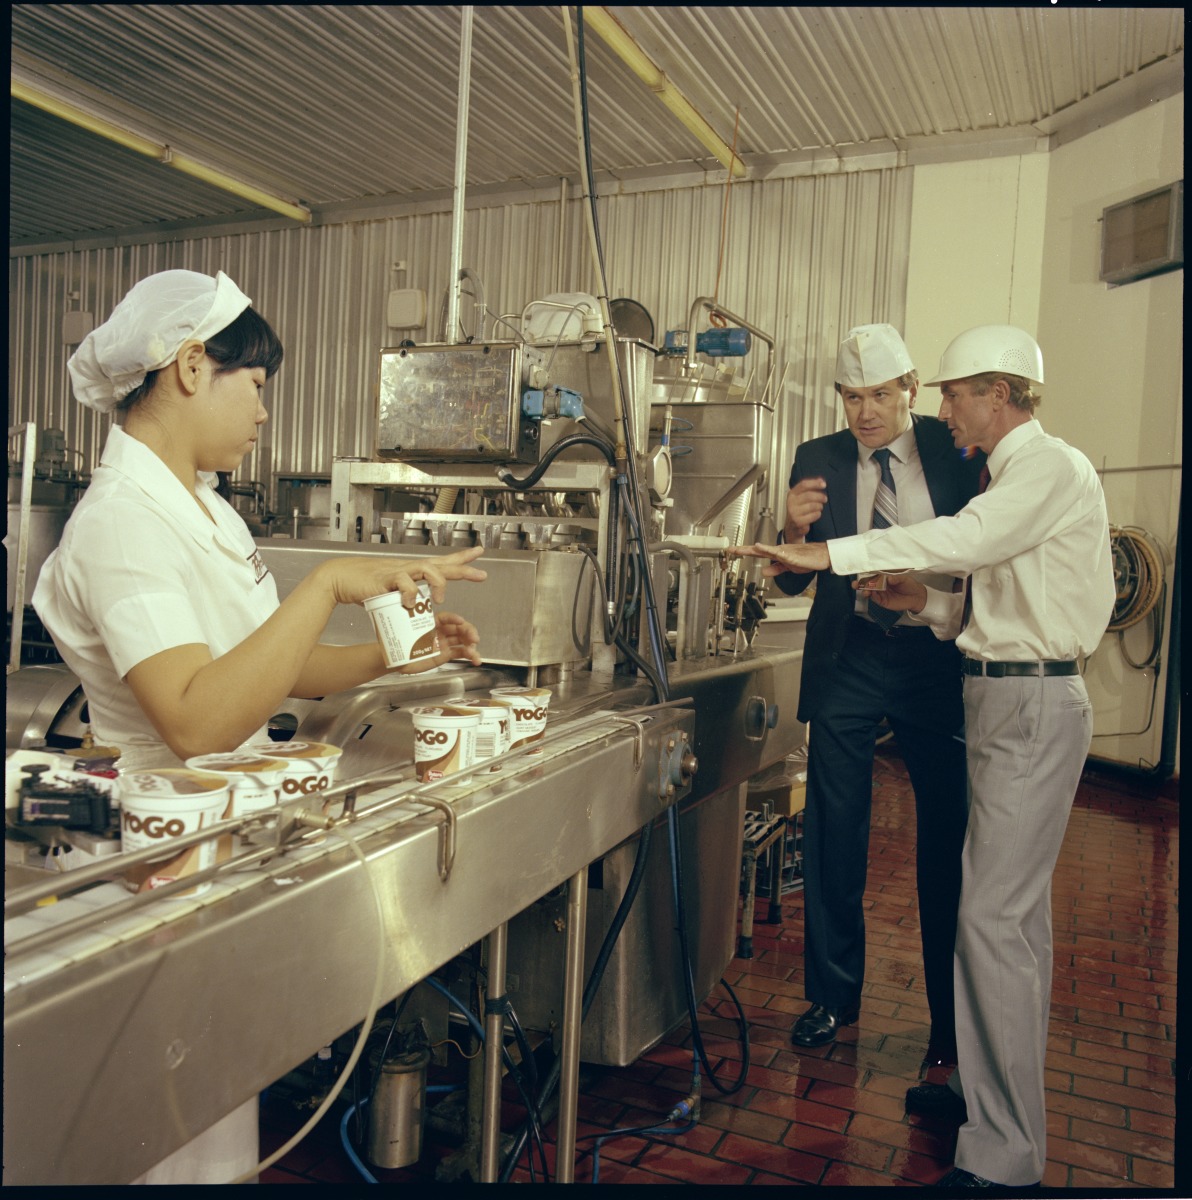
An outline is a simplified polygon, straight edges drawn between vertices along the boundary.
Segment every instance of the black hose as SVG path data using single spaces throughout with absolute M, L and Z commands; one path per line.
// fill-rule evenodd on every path
M 588 1015 L 615 945 L 638 893 L 643 879 L 652 836 L 652 825 L 648 822 L 642 829 L 637 852 L 626 890 L 596 958 L 581 1000 L 581 1023 Z M 528 1120 L 517 1132 L 500 1178 L 501 1182 L 507 1183 L 524 1149 L 530 1128 Z M 557 1086 L 561 1072 L 561 1056 L 556 1056 L 543 1082 L 542 1089 L 537 1098 L 537 1107 L 539 1111 L 544 1107 Z
M 537 484 L 558 455 L 565 450 L 577 445 L 587 445 L 595 447 L 601 451 L 610 465 L 615 465 L 615 458 L 613 448 L 600 438 L 593 435 L 583 434 L 577 434 L 561 439 L 549 448 L 540 461 L 527 476 L 521 479 L 516 478 L 507 467 L 497 471 L 497 478 L 514 490 L 523 490 Z
M 635 544 L 641 579 L 640 583 L 645 602 L 645 613 L 656 669 L 648 674 L 661 703 L 670 699 L 665 652 L 665 628 L 656 603 L 642 519 L 636 515 L 643 511 L 642 494 L 637 471 L 632 422 L 626 414 L 624 421 L 627 484 L 626 512 L 630 528 L 627 547 Z M 693 971 L 687 933 L 682 887 L 681 852 L 678 835 L 678 807 L 673 805 L 666 810 L 671 833 L 672 869 L 675 891 L 676 922 L 683 964 L 693 1039 L 709 1077 L 718 1090 L 729 1094 L 741 1086 L 744 1075 L 726 1092 L 710 1069 L 699 1032 L 697 1006 L 694 999 Z M 587 173 L 603 294 L 608 295 L 602 246 L 595 204 L 595 185 L 588 120 L 586 61 L 584 55 L 584 32 L 583 9 L 581 5 L 577 10 L 578 24 L 578 74 L 583 115 Z M 743 1025 L 743 1062 L 748 1060 L 748 1028 Z M 640 657 L 633 650 L 629 655 L 640 663 Z M 628 638 L 618 644 L 628 647 Z
M 607 646 L 613 643 L 613 635 L 608 612 L 608 596 L 598 557 L 590 547 L 579 542 L 576 547 L 590 562 L 597 580 L 604 642 Z

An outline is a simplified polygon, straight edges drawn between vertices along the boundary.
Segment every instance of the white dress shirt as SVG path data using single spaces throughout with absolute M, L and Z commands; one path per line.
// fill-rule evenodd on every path
M 161 766 L 179 763 L 140 708 L 123 678 L 135 665 L 160 652 L 187 644 L 206 644 L 214 658 L 228 652 L 256 630 L 279 607 L 276 587 L 243 520 L 214 490 L 215 475 L 201 474 L 193 496 L 149 447 L 113 425 L 99 467 L 68 523 L 58 547 L 44 562 L 31 602 L 67 664 L 83 685 L 96 742 L 122 748 L 121 768 Z M 211 516 L 209 520 L 195 502 L 196 496 Z
M 876 530 L 826 543 L 833 572 L 839 574 L 877 571 L 932 570 L 956 576 L 972 575 L 972 613 L 968 624 L 957 638 L 958 648 L 968 656 L 989 661 L 1070 660 L 1089 655 L 1096 648 L 1112 614 L 1116 593 L 1110 557 L 1108 521 L 1102 487 L 1088 458 L 1059 439 L 1048 435 L 1034 418 L 1002 437 L 989 456 L 990 486 L 954 516 L 938 518 L 915 526 Z M 957 597 L 944 597 L 953 634 L 960 627 Z M 932 624 L 940 637 L 947 632 Z
M 886 446 L 891 451 L 890 469 L 895 485 L 898 526 L 911 525 L 930 520 L 936 516 L 926 481 L 913 426 L 909 427 Z M 880 478 L 880 465 L 873 460 L 874 450 L 858 442 L 856 527 L 860 532 L 871 529 L 874 502 Z M 936 573 L 916 573 L 916 577 L 930 589 L 950 594 L 951 580 Z M 854 612 L 868 618 L 868 596 L 863 592 L 857 591 Z M 929 623 L 915 614 L 903 613 L 898 624 Z

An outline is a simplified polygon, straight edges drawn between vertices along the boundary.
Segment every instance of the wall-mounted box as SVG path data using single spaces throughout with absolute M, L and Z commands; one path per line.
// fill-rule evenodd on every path
M 1182 180 L 1104 209 L 1102 219 L 1102 242 L 1100 279 L 1112 286 L 1130 282 L 1183 267 L 1183 184 Z

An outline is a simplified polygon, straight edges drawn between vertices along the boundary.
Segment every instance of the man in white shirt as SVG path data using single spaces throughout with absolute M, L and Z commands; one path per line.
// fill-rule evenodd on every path
M 958 1134 L 954 1166 L 939 1185 L 1018 1192 L 1040 1182 L 1045 1162 L 1044 1064 L 1052 969 L 1050 882 L 1091 738 L 1092 715 L 1079 663 L 1095 649 L 1112 613 L 1115 596 L 1105 501 L 1096 472 L 1083 454 L 1044 432 L 1032 414 L 1039 401 L 1030 385 L 1043 383 L 1042 354 L 1032 337 L 1012 326 L 981 326 L 960 335 L 946 348 L 932 385 L 942 387 L 941 415 L 958 446 L 977 446 L 988 454 L 989 486 L 954 516 L 812 545 L 740 547 L 735 552 L 774 560 L 765 572 L 830 570 L 835 574 L 886 572 L 886 583 L 874 596 L 891 609 L 914 612 L 942 637 L 954 635 L 964 658 L 964 697 L 970 797 L 955 969 L 958 1065 L 947 1086 L 923 1084 L 908 1091 L 908 1111 L 968 1117 Z M 950 573 L 970 581 L 964 594 L 934 593 L 895 573 L 924 570 Z

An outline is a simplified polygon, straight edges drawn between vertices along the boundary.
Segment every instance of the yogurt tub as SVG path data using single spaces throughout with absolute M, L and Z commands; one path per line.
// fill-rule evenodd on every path
M 222 776 L 230 782 L 231 794 L 222 819 L 242 817 L 254 812 L 275 807 L 280 801 L 282 783 L 285 775 L 285 764 L 272 757 L 257 753 L 233 752 L 199 756 L 187 759 L 185 765 L 189 768 Z M 241 839 L 228 835 L 218 841 L 217 861 L 223 861 L 231 855 L 234 846 Z
M 480 713 L 460 705 L 428 705 L 415 707 L 410 710 L 414 726 L 414 761 L 417 778 L 423 782 L 435 780 L 470 767 L 475 763 L 477 734 L 480 726 Z
M 331 744 L 300 741 L 277 742 L 265 741 L 246 744 L 241 753 L 265 758 L 280 764 L 283 770 L 280 786 L 280 802 L 306 797 L 303 807 L 320 812 L 322 808 L 320 796 L 334 784 L 342 749 Z
M 121 807 L 121 851 L 130 853 L 156 847 L 162 850 L 162 859 L 132 867 L 124 873 L 125 886 L 132 892 L 148 891 L 185 878 L 216 864 L 216 840 L 202 842 L 178 853 L 171 850 L 170 841 L 219 823 L 229 802 L 232 781 L 222 775 L 185 768 L 156 768 L 118 774 L 116 785 Z M 198 896 L 210 889 L 210 880 L 176 893 L 178 897 Z
M 511 749 L 516 749 L 541 741 L 544 737 L 552 689 L 544 687 L 523 687 L 509 686 L 489 690 L 491 697 L 509 705 L 513 720 Z M 531 753 L 541 753 L 539 748 Z
M 475 763 L 502 755 L 512 747 L 513 731 L 511 706 L 503 701 L 495 698 L 480 698 L 473 700 L 464 700 L 453 706 L 468 711 L 475 711 L 480 719 L 476 737 Z M 500 769 L 494 766 L 493 770 Z
M 367 599 L 363 606 L 371 619 L 376 637 L 383 650 L 387 667 L 397 668 L 438 654 L 440 648 L 429 585 L 425 581 L 418 583 L 418 596 L 412 608 L 406 606 L 400 592 L 394 591 Z

